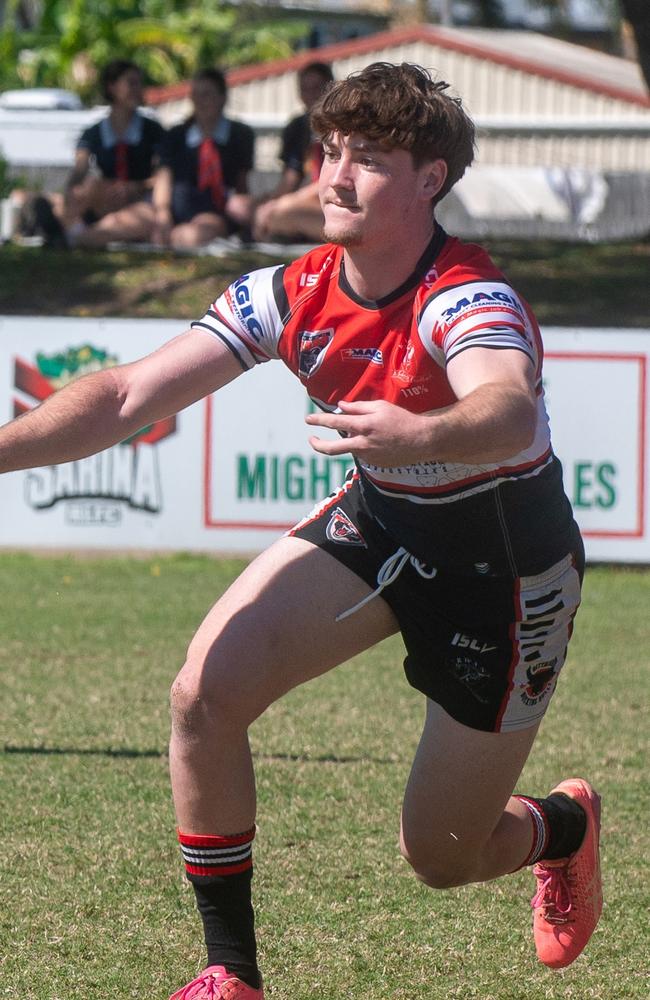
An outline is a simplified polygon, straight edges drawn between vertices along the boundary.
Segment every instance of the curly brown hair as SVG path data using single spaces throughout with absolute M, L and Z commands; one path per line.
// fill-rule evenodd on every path
M 434 80 L 427 70 L 415 64 L 376 62 L 336 83 L 320 99 L 311 112 L 311 122 L 314 133 L 322 139 L 337 131 L 345 135 L 359 133 L 389 149 L 401 148 L 411 152 L 415 168 L 433 159 L 445 160 L 448 172 L 445 183 L 434 199 L 439 202 L 463 175 L 474 159 L 475 135 L 474 124 L 463 108 L 461 100 L 448 94 L 449 85 L 441 80 Z

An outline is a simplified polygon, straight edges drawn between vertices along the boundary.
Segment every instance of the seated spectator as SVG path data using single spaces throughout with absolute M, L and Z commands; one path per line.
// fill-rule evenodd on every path
M 306 111 L 290 121 L 283 131 L 281 155 L 283 170 L 278 187 L 254 208 L 252 231 L 255 240 L 289 239 L 315 241 L 320 240 L 323 220 L 318 194 L 317 182 L 322 162 L 322 144 L 312 135 L 309 116 L 311 109 L 333 81 L 333 75 L 330 66 L 321 62 L 310 62 L 298 72 L 299 93 Z
M 139 241 L 147 238 L 153 219 L 151 200 L 154 173 L 165 131 L 159 123 L 141 114 L 138 109 L 142 102 L 143 79 L 140 69 L 131 62 L 122 59 L 110 62 L 101 72 L 101 90 L 110 108 L 108 116 L 84 131 L 78 141 L 74 166 L 67 182 L 62 202 L 54 200 L 55 214 L 62 220 L 69 243 L 90 247 L 102 247 L 113 241 Z
M 254 161 L 254 134 L 251 127 L 222 115 L 228 93 L 224 74 L 218 69 L 207 69 L 199 72 L 193 79 L 191 92 L 193 113 L 190 119 L 169 131 L 161 153 L 161 165 L 156 174 L 153 200 L 155 215 L 152 236 L 154 242 L 176 248 L 193 248 L 205 245 L 217 237 L 227 236 L 249 220 L 248 177 Z

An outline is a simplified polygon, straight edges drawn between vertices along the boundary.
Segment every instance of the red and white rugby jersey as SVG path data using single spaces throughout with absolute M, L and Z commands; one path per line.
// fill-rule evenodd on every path
M 446 374 L 446 363 L 461 352 L 476 347 L 523 350 L 535 367 L 538 385 L 538 422 L 535 440 L 529 448 L 503 462 L 478 465 L 431 461 L 391 469 L 360 463 L 363 478 L 385 496 L 421 504 L 446 504 L 493 488 L 500 482 L 535 476 L 552 461 L 550 437 L 541 384 L 542 346 L 538 326 L 527 304 L 513 290 L 482 248 L 448 237 L 439 227 L 412 276 L 399 288 L 379 301 L 362 300 L 351 288 L 345 276 L 342 248 L 331 245 L 320 246 L 290 264 L 261 269 L 237 279 L 193 326 L 207 328 L 233 351 L 244 368 L 279 357 L 298 377 L 317 406 L 332 412 L 340 401 L 383 399 L 416 413 L 432 411 L 456 401 Z

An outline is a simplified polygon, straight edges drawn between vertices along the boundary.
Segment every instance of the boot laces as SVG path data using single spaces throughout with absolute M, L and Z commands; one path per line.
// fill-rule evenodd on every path
M 538 878 L 538 890 L 531 901 L 531 908 L 544 907 L 544 919 L 550 923 L 557 924 L 570 922 L 570 915 L 573 909 L 573 905 L 570 881 L 568 875 L 567 867 L 548 867 L 539 865 L 536 874 Z
M 207 972 L 191 982 L 181 996 L 181 1000 L 231 1000 L 236 1000 L 237 990 L 233 989 L 234 981 L 229 980 L 219 983 L 215 972 Z

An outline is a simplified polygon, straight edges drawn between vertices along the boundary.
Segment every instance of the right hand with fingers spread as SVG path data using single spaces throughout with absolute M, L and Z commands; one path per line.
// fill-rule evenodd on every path
M 315 413 L 307 415 L 306 422 L 310 425 L 330 428 L 345 436 L 341 440 L 330 441 L 312 435 L 309 440 L 310 446 L 320 453 L 330 456 L 345 454 L 350 452 L 367 463 L 383 467 L 407 465 L 430 456 L 432 449 L 431 429 L 432 419 L 426 415 L 413 414 L 403 408 L 382 400 L 339 402 L 339 413 Z

